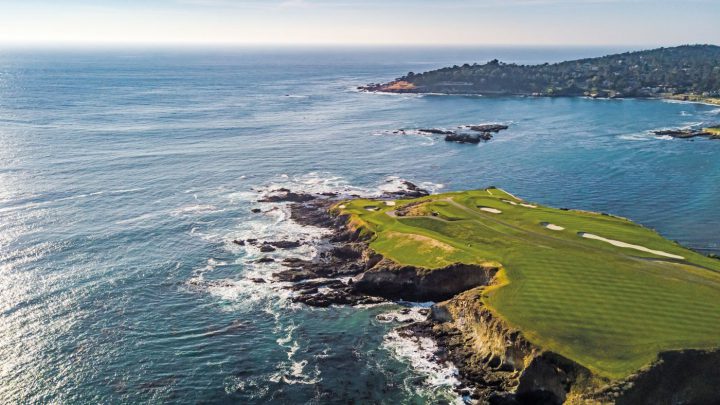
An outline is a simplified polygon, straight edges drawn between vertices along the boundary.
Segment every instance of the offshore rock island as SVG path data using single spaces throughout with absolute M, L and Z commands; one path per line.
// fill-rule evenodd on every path
M 602 213 L 545 207 L 525 201 L 498 188 L 432 195 L 408 182 L 407 189 L 371 199 L 333 195 L 302 195 L 283 189 L 271 196 L 273 202 L 289 202 L 293 219 L 298 223 L 331 229 L 324 248 L 313 261 L 286 259 L 276 279 L 290 284 L 286 287 L 296 292 L 295 301 L 321 307 L 336 304 L 370 304 L 388 300 L 435 301 L 427 320 L 402 327 L 403 332 L 433 337 L 441 347 L 438 356 L 451 361 L 459 368 L 464 394 L 480 403 L 505 404 L 688 404 L 715 403 L 720 379 L 720 262 L 683 247 L 626 219 Z
M 408 134 L 442 136 L 446 142 L 453 142 L 463 144 L 477 144 L 483 142 L 487 142 L 493 139 L 494 135 L 509 128 L 509 125 L 499 124 L 479 124 L 475 125 L 461 125 L 456 129 L 434 128 L 406 129 L 398 129 L 391 132 L 395 135 L 410 135 Z
M 533 65 L 521 65 L 494 60 L 487 63 L 448 67 L 423 73 L 410 72 L 404 76 L 390 82 L 363 86 L 361 90 L 397 93 L 430 93 L 476 95 L 571 96 L 580 96 L 610 98 L 628 97 L 663 98 L 720 104 L 720 47 L 711 45 L 687 45 L 677 47 L 625 53 L 549 64 Z

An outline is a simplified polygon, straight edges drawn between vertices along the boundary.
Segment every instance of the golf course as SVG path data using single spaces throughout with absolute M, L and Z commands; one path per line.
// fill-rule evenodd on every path
M 557 209 L 527 202 L 499 189 L 490 189 L 445 193 L 412 199 L 391 201 L 358 199 L 338 203 L 333 210 L 349 217 L 350 226 L 364 233 L 372 250 L 399 264 L 432 270 L 458 263 L 496 266 L 500 269 L 490 286 L 480 287 L 484 305 L 495 315 L 522 332 L 526 339 L 543 349 L 557 353 L 580 364 L 599 376 L 610 379 L 623 379 L 656 360 L 660 352 L 687 349 L 707 349 L 720 347 L 720 261 L 689 250 L 630 220 L 610 215 L 577 210 Z

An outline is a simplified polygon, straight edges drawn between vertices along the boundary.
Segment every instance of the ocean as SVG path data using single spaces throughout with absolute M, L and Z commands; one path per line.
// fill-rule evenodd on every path
M 357 85 L 390 80 L 409 72 L 495 59 L 520 63 L 541 63 L 611 53 L 619 49 L 583 48 L 325 48 L 217 49 L 0 50 L 0 368 L 0 403 L 462 403 L 452 388 L 457 382 L 452 365 L 439 363 L 431 356 L 433 341 L 406 339 L 392 331 L 402 323 L 378 316 L 413 317 L 426 303 L 403 303 L 361 307 L 310 308 L 290 302 L 291 292 L 270 280 L 279 266 L 253 263 L 265 253 L 232 244 L 233 239 L 303 240 L 301 249 L 273 252 L 274 257 L 311 257 L 322 231 L 293 224 L 285 208 L 257 202 L 265 190 L 282 187 L 308 192 L 340 191 L 371 195 L 409 180 L 434 192 L 499 186 L 527 200 L 549 205 L 606 212 L 628 217 L 702 253 L 720 253 L 720 142 L 703 139 L 683 140 L 654 136 L 651 130 L 720 122 L 720 107 L 654 100 L 595 100 L 579 98 L 543 98 L 368 94 L 356 91 Z M 507 123 L 511 128 L 481 145 L 451 144 L 432 136 L 393 134 L 393 130 L 486 123 Z

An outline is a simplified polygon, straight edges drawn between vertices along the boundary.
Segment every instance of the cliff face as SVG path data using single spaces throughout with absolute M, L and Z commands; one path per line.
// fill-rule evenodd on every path
M 483 288 L 478 288 L 459 295 L 450 300 L 433 307 L 431 315 L 436 324 L 432 329 L 448 350 L 448 354 L 462 372 L 465 379 L 481 388 L 474 393 L 477 397 L 494 404 L 559 404 L 567 402 L 572 396 L 576 396 L 577 387 L 590 379 L 591 373 L 585 368 L 555 353 L 544 351 L 526 340 L 519 330 L 510 327 L 501 319 L 497 317 L 482 303 L 481 296 Z
M 625 387 L 631 386 L 617 395 L 616 404 L 621 405 L 648 404 L 720 404 L 720 351 L 692 350 L 684 350 L 660 353 L 657 360 L 654 364 L 631 377 L 625 382 Z
M 431 313 L 434 335 L 448 351 L 449 358 L 458 366 L 465 380 L 480 387 L 474 395 L 490 404 L 598 404 L 641 405 L 720 404 L 720 351 L 686 350 L 660 353 L 657 361 L 624 380 L 610 381 L 595 375 L 588 369 L 558 354 L 544 350 L 526 340 L 521 333 L 496 316 L 482 303 L 481 296 L 483 288 L 481 287 L 458 295 L 447 301 L 434 306 Z
M 392 299 L 400 299 L 414 301 L 440 301 L 448 299 L 462 292 L 475 287 L 489 284 L 499 268 L 489 265 L 485 266 L 469 265 L 457 263 L 440 269 L 429 270 L 408 266 L 401 266 L 387 259 L 382 259 L 358 277 L 354 283 L 354 288 L 360 292 Z

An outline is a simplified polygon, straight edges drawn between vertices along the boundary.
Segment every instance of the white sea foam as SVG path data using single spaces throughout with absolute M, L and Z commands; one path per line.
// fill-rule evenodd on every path
M 632 141 L 641 141 L 664 140 L 673 140 L 674 138 L 668 135 L 658 135 L 654 134 L 655 129 L 650 131 L 647 131 L 640 133 L 627 134 L 618 136 L 618 139 Z M 656 130 L 662 130 L 661 128 Z M 668 129 L 667 127 L 663 129 Z
M 417 335 L 397 329 L 394 329 L 384 336 L 382 347 L 387 350 L 398 360 L 409 365 L 415 373 L 425 378 L 423 384 L 427 389 L 421 388 L 423 391 L 427 390 L 431 397 L 442 397 L 444 403 L 448 401 L 459 404 L 465 402 L 451 390 L 461 384 L 458 378 L 458 369 L 451 363 L 440 359 L 437 355 L 439 348 L 435 340 L 429 337 Z M 405 324 L 427 320 L 427 315 L 426 311 L 433 305 L 431 301 L 426 303 L 403 303 L 403 307 L 397 308 L 393 303 L 394 309 L 377 315 L 376 320 L 381 323 L 394 323 Z M 414 383 L 409 383 L 407 389 L 414 391 L 418 388 Z M 448 390 L 442 393 L 443 389 Z
M 191 204 L 193 205 L 188 205 L 175 209 L 169 213 L 173 216 L 180 216 L 196 214 L 201 213 L 209 213 L 225 211 L 222 209 L 220 209 L 213 205 L 207 204 Z
M 439 348 L 437 344 L 432 338 L 410 334 L 401 333 L 397 330 L 391 330 L 384 338 L 383 343 L 383 347 L 389 351 L 400 360 L 409 363 L 416 372 L 426 377 L 425 383 L 430 386 L 437 387 L 455 387 L 461 384 L 458 378 L 458 370 L 452 363 L 441 361 L 437 356 Z
M 618 139 L 631 141 L 647 141 L 652 140 L 652 137 L 647 133 L 637 133 L 635 134 L 630 134 L 620 135 L 619 134 Z
M 320 382 L 320 371 L 316 364 L 314 371 L 306 372 L 306 368 L 310 362 L 306 359 L 297 359 L 297 354 L 300 347 L 299 341 L 294 334 L 298 327 L 292 323 L 284 328 L 285 335 L 278 338 L 276 341 L 280 347 L 286 348 L 287 361 L 280 362 L 277 366 L 278 371 L 270 377 L 271 381 L 276 382 L 282 381 L 288 384 L 304 384 L 311 385 Z

